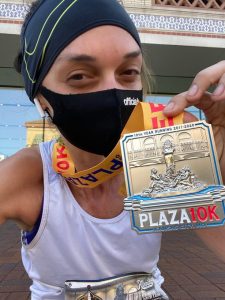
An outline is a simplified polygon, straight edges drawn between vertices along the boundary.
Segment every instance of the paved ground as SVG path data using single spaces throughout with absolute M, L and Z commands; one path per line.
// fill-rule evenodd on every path
M 163 240 L 160 263 L 161 270 L 166 279 L 164 286 L 168 293 L 171 300 L 189 300 L 193 299 L 198 300 L 225 300 L 225 264 L 221 262 L 218 258 L 205 247 L 192 231 L 184 231 L 176 233 L 168 233 L 164 236 Z M 10 222 L 0 227 L 0 300 L 29 300 L 29 281 L 23 269 L 20 259 L 20 237 L 18 228 Z
M 9 222 L 1 226 L 0 227 L 0 300 L 22 300 L 29 299 L 29 280 L 25 272 L 21 263 L 20 252 L 20 233 L 18 229 L 13 223 Z
M 165 278 L 165 282 L 164 287 L 167 291 L 171 299 L 178 300 L 189 300 L 193 299 L 198 300 L 225 300 L 225 264 L 218 259 L 198 238 L 193 231 L 182 231 L 184 232 L 166 233 L 163 238 L 162 247 L 160 258 L 160 268 Z

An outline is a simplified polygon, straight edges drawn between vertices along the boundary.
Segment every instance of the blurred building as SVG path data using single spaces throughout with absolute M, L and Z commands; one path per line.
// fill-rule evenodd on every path
M 58 131 L 57 130 L 54 126 L 54 125 L 48 122 L 47 121 L 44 125 L 43 122 L 43 120 L 39 120 L 35 121 L 27 122 L 25 124 L 27 130 L 26 143 L 27 147 L 31 147 L 30 146 L 39 144 L 41 142 L 53 139 L 57 139 L 59 135 Z
M 145 60 L 151 74 L 152 90 L 147 100 L 157 102 L 167 102 L 172 95 L 182 92 L 188 89 L 196 73 L 205 68 L 217 62 L 225 59 L 225 0 L 220 0 L 118 0 L 125 8 L 134 22 L 140 34 Z M 22 23 L 32 1 L 26 0 L 0 0 L 0 87 L 7 89 L 15 89 L 23 91 L 23 83 L 20 75 L 16 73 L 13 67 L 13 61 L 19 47 L 19 35 Z M 5 123 L 1 124 L 1 118 L 0 120 L 0 129 L 3 128 L 6 136 L 10 126 Z M 18 138 L 18 133 L 16 138 L 9 136 L 12 142 Z M 24 141 L 25 146 L 25 137 L 20 136 L 21 143 Z M 0 118 L 3 108 L 0 102 Z M 198 111 L 195 109 L 192 111 L 201 117 Z M 29 126 L 29 132 L 35 132 L 33 128 Z M 1 147 L 1 135 L 0 138 L 0 151 L 5 152 Z M 0 99 L 3 99 L 2 94 L 2 90 L 0 88 Z M 41 131 L 39 135 L 39 140 L 41 140 Z M 21 124 L 14 128 L 20 128 Z M 46 132 L 45 136 L 46 140 L 48 136 Z M 29 144 L 33 138 L 29 138 Z M 33 116 L 30 120 L 34 120 Z M 4 136 L 3 139 L 8 138 Z
M 143 49 L 147 63 L 150 68 L 155 84 L 153 88 L 153 93 L 171 95 L 186 90 L 194 76 L 198 71 L 225 58 L 225 0 L 219 0 L 120 0 L 120 2 L 127 10 L 139 31 L 143 45 Z M 0 42 L 1 46 L 0 53 L 0 86 L 21 87 L 23 86 L 21 78 L 13 69 L 13 60 L 18 49 L 20 28 L 24 17 L 28 9 L 28 3 L 33 2 L 26 0 L 0 0 Z
M 211 0 L 207 1 L 199 0 L 121 0 L 122 5 L 126 8 L 139 31 L 148 66 L 150 66 L 155 84 L 152 91 L 156 94 L 171 94 L 178 93 L 187 89 L 192 80 L 194 75 L 202 69 L 221 60 L 225 60 L 225 1 L 221 0 Z

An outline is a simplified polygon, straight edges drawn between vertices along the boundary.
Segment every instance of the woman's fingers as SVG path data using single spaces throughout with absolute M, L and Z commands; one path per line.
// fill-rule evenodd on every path
M 196 75 L 192 83 L 192 84 L 187 93 L 187 99 L 191 102 L 201 98 L 206 91 L 211 87 L 215 85 L 217 85 L 217 86 L 212 94 L 212 99 L 214 100 L 218 100 L 225 99 L 225 87 L 225 61 L 222 61 L 201 71 Z
M 171 98 L 169 102 L 163 111 L 165 115 L 170 117 L 171 116 L 175 116 L 179 114 L 185 110 L 185 108 L 189 107 L 190 106 L 194 104 L 190 104 L 186 96 L 187 92 L 185 92 L 180 94 L 179 94 Z
M 165 115 L 170 116 L 174 116 L 182 112 L 186 108 L 190 106 L 195 106 L 198 108 L 208 112 L 215 103 L 215 102 L 225 100 L 225 61 L 222 61 L 214 65 L 205 69 L 198 73 L 193 81 L 191 86 L 188 91 L 175 96 L 171 99 L 167 105 L 164 110 Z M 217 86 L 212 94 L 207 92 L 209 88 L 216 84 Z
M 209 93 L 204 93 L 200 99 L 197 98 L 197 99 L 190 101 L 187 96 L 187 92 L 184 92 L 173 97 L 165 108 L 164 110 L 164 114 L 169 117 L 170 116 L 175 116 L 179 114 L 185 110 L 187 108 L 191 106 L 195 106 L 200 109 L 205 110 L 207 110 L 211 108 L 211 107 L 214 103 L 211 98 L 211 94 Z
M 221 100 L 225 100 L 225 73 L 224 73 L 219 82 L 217 87 L 212 94 L 212 96 L 213 100 L 217 101 Z

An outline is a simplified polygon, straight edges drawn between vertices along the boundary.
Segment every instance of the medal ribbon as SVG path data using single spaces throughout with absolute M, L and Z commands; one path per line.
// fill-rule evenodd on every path
M 115 176 L 122 172 L 123 168 L 120 144 L 120 140 L 109 155 L 100 163 L 88 169 L 76 172 L 75 166 L 66 147 L 61 142 L 56 142 L 53 147 L 53 169 L 64 177 L 69 181 L 75 184 L 76 186 L 86 188 L 93 188 Z M 183 113 L 174 118 L 168 118 L 164 116 L 163 112 L 162 112 L 165 106 L 161 104 L 155 104 L 151 103 L 139 102 L 134 109 L 122 132 L 121 137 L 125 134 L 134 132 L 171 126 L 183 123 Z

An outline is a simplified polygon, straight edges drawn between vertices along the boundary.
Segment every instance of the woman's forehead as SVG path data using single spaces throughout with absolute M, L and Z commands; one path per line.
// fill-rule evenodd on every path
M 67 60 L 71 57 L 80 56 L 81 60 L 83 57 L 81 56 L 87 55 L 91 57 L 101 55 L 105 55 L 108 51 L 116 53 L 119 55 L 127 55 L 130 53 L 138 52 L 141 55 L 141 51 L 139 46 L 132 36 L 125 30 L 116 26 L 107 25 L 94 28 L 82 34 L 76 38 L 68 45 L 63 49 L 55 61 Z M 85 58 L 88 59 L 88 57 Z

